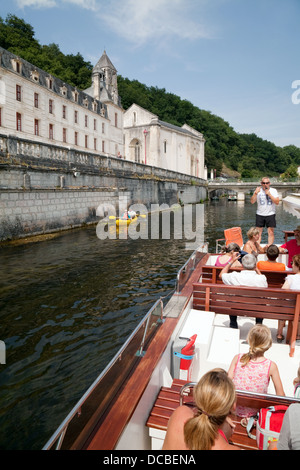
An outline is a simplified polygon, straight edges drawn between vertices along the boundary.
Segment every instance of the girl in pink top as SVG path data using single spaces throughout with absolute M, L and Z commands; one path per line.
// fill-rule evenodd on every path
M 235 384 L 235 389 L 267 394 L 269 382 L 271 376 L 275 389 L 276 395 L 285 396 L 277 365 L 272 361 L 264 357 L 264 353 L 271 347 L 272 343 L 271 333 L 269 328 L 262 324 L 256 324 L 248 333 L 247 341 L 249 345 L 249 353 L 236 355 L 233 359 L 229 369 L 228 374 Z M 244 407 L 237 407 L 236 411 L 237 415 L 247 418 L 256 414 L 258 410 Z M 241 424 L 246 424 L 247 420 L 245 421 Z
M 215 264 L 215 266 L 219 267 L 223 267 L 227 265 L 232 259 L 233 253 L 241 251 L 239 245 L 233 242 L 228 245 L 228 246 L 223 248 L 222 252 L 217 258 Z M 241 263 L 237 260 L 234 264 L 234 267 L 238 266 L 241 267 Z

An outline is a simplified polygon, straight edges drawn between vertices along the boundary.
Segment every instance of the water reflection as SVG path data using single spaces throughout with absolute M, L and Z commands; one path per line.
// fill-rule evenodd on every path
M 186 241 L 173 233 L 171 239 L 114 239 L 98 240 L 95 227 L 72 231 L 42 243 L 0 247 L 0 253 L 2 269 L 0 275 L 0 338 L 6 342 L 6 365 L 0 366 L 0 424 L 1 428 L 0 449 L 40 449 L 62 420 L 120 347 L 123 342 L 157 298 L 171 292 L 175 286 L 176 273 L 192 251 L 186 250 Z M 247 203 L 230 202 L 221 199 L 216 203 L 207 203 L 197 233 L 204 235 L 209 244 L 210 251 L 214 251 L 215 239 L 222 237 L 224 228 L 240 225 L 245 238 L 247 230 L 255 223 L 255 207 Z M 292 229 L 298 220 L 278 207 L 278 227 L 275 233 L 275 242 L 282 243 L 282 229 Z

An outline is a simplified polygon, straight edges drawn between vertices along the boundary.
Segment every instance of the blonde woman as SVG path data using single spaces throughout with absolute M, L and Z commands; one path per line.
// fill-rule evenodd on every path
M 214 369 L 203 376 L 194 389 L 194 398 L 196 406 L 194 410 L 189 407 L 184 405 L 177 408 L 170 418 L 166 436 L 162 450 L 240 450 L 237 446 L 229 444 L 229 439 L 233 433 L 234 429 L 234 425 L 229 415 L 235 409 L 236 397 L 234 384 L 223 369 Z
M 272 361 L 264 357 L 265 352 L 272 346 L 271 330 L 265 325 L 256 324 L 249 332 L 247 337 L 247 341 L 249 345 L 249 353 L 236 355 L 233 359 L 228 372 L 228 376 L 232 379 L 235 385 L 236 389 L 267 394 L 270 378 L 272 379 L 275 389 L 276 395 L 285 396 L 277 365 Z M 236 412 L 239 416 L 246 418 L 242 424 L 247 425 L 247 419 L 258 411 L 250 408 L 237 407 Z
M 259 254 L 265 253 L 267 249 L 267 246 L 263 247 L 260 245 L 259 241 L 260 237 L 260 233 L 258 229 L 255 227 L 251 227 L 247 233 L 248 239 L 243 248 L 243 251 L 245 251 L 251 254 L 253 254 L 257 256 Z

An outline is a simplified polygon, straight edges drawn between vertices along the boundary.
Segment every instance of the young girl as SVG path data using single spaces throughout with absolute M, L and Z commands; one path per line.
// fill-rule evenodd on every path
M 229 377 L 232 379 L 237 389 L 246 391 L 250 391 L 260 393 L 267 393 L 270 377 L 271 377 L 274 385 L 276 394 L 283 396 L 285 395 L 277 366 L 273 361 L 264 357 L 264 353 L 271 347 L 272 341 L 270 329 L 266 326 L 261 324 L 257 324 L 249 331 L 247 339 L 249 346 L 249 353 L 236 355 L 233 359 L 228 372 Z M 257 410 L 244 407 L 237 407 L 236 414 L 245 418 L 242 422 L 243 426 L 247 424 L 247 418 L 256 414 Z

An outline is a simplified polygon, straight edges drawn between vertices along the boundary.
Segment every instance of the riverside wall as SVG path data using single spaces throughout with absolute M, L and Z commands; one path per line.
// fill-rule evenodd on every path
M 207 197 L 207 181 L 195 177 L 125 160 L 87 152 L 81 152 L 71 148 L 53 146 L 15 137 L 0 135 L 0 241 L 4 241 L 65 230 L 97 222 L 114 209 L 117 216 L 120 209 L 127 208 L 134 204 L 142 204 L 150 211 L 152 204 L 166 204 L 170 206 L 177 203 L 197 203 Z

